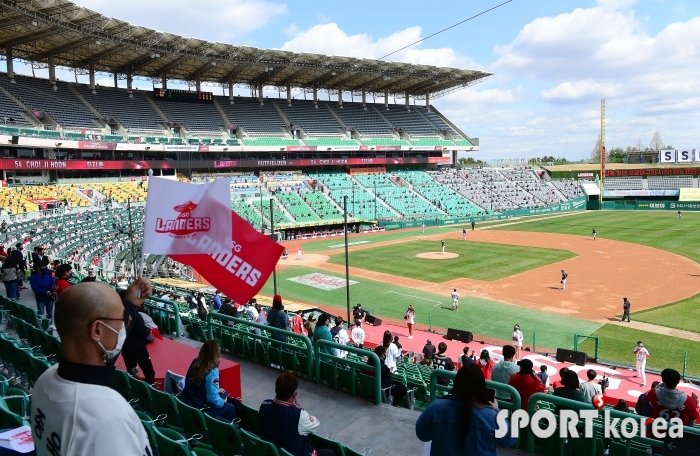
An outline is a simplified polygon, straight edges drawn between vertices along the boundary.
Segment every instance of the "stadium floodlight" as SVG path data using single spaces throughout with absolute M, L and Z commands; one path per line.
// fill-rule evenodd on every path
M 216 61 L 212 61 L 211 64 L 212 66 L 216 66 L 217 64 L 217 62 Z
M 36 20 L 32 20 L 31 23 L 32 26 L 36 27 L 38 26 L 38 22 Z
M 95 43 L 97 45 L 101 45 L 101 41 L 100 40 L 96 40 Z

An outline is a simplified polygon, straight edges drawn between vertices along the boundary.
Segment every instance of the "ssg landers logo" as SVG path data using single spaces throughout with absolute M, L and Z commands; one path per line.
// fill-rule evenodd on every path
M 189 201 L 172 209 L 179 213 L 177 218 L 173 220 L 165 220 L 157 218 L 155 231 L 158 233 L 169 233 L 170 237 L 183 239 L 192 237 L 196 232 L 206 232 L 210 231 L 211 221 L 209 217 L 193 217 L 192 213 L 198 205 L 194 203 Z

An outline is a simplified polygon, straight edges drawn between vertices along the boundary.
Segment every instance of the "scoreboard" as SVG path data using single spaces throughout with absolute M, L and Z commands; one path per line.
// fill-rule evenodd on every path
M 153 97 L 157 100 L 181 102 L 194 103 L 213 103 L 213 94 L 210 92 L 202 92 L 183 90 L 153 88 Z

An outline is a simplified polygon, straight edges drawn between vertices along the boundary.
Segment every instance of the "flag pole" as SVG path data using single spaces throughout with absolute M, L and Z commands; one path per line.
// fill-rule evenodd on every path
M 134 242 L 134 233 L 132 220 L 130 200 L 127 200 L 128 212 L 128 217 L 130 233 L 131 246 L 132 260 L 132 266 L 134 277 L 137 277 L 136 270 L 136 262 Z
M 346 294 L 347 316 L 347 320 L 349 326 L 351 324 L 350 317 L 350 292 L 349 265 L 348 242 L 348 227 L 347 222 L 348 216 L 347 207 L 348 197 L 346 194 L 343 201 L 344 203 L 343 210 L 344 208 L 344 235 L 345 261 L 346 283 Z
M 274 215 L 272 203 L 272 200 L 270 200 L 269 209 L 270 207 L 270 214 L 271 232 L 270 239 L 276 242 L 275 238 L 274 225 Z M 273 284 L 274 294 L 278 296 L 278 285 L 277 281 L 276 264 L 273 270 Z

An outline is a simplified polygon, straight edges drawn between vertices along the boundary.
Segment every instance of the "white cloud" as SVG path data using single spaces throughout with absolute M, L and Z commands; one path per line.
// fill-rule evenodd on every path
M 223 41 L 242 36 L 267 25 L 277 17 L 288 14 L 286 4 L 263 0 L 229 0 L 225 2 L 214 0 L 200 0 L 194 4 L 186 0 L 173 0 L 165 4 L 159 2 L 135 0 L 122 0 L 115 2 L 104 0 L 81 0 L 79 5 L 134 24 L 195 38 Z M 168 8 L 165 15 L 163 8 Z

